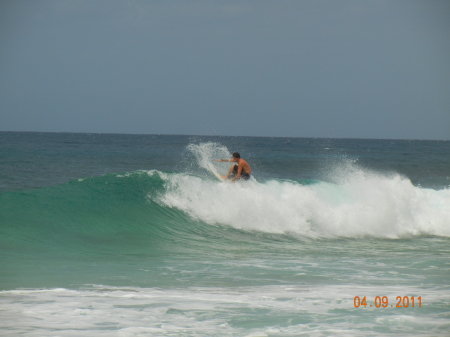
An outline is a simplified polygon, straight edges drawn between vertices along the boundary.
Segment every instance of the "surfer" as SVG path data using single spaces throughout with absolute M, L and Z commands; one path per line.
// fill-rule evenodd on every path
M 216 161 L 221 162 L 234 162 L 238 164 L 236 165 L 237 164 L 231 165 L 231 166 L 226 176 L 221 176 L 225 179 L 228 179 L 230 176 L 233 177 L 232 182 L 236 181 L 238 179 L 249 180 L 251 176 L 251 170 L 250 166 L 247 161 L 241 158 L 239 152 L 234 152 L 231 159 L 216 159 Z

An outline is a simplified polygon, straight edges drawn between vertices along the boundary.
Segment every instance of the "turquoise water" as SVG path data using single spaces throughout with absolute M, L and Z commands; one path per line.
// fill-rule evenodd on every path
M 12 133 L 0 133 L 1 149 L 0 175 L 2 179 L 0 198 L 0 331 L 2 335 L 57 336 L 369 336 L 448 336 L 450 329 L 450 192 L 449 188 L 450 142 L 168 136 Z M 218 182 L 204 167 L 215 158 L 226 158 L 236 150 L 253 165 L 253 181 L 232 184 Z M 366 297 L 368 306 L 355 307 L 355 296 Z M 387 307 L 376 307 L 376 296 L 388 298 Z M 226 172 L 228 164 L 214 163 L 219 171 Z

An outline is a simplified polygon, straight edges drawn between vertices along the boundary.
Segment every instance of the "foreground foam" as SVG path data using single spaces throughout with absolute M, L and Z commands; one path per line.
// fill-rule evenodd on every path
M 355 295 L 366 295 L 370 300 L 380 295 L 380 289 L 372 287 L 339 285 L 321 286 L 303 286 L 299 285 L 227 288 L 208 288 L 192 287 L 184 289 L 166 289 L 122 287 L 110 287 L 96 285 L 80 290 L 58 289 L 4 291 L 0 293 L 0 330 L 4 336 L 21 334 L 27 336 L 143 336 L 147 335 L 170 336 L 176 335 L 203 336 L 318 336 L 323 334 L 359 336 L 363 330 L 365 336 L 399 336 L 422 335 L 433 330 L 433 337 L 446 335 L 447 318 L 436 313 L 434 309 L 449 302 L 450 296 L 447 289 L 421 289 L 416 287 L 398 286 L 383 287 L 382 294 L 393 300 L 399 294 L 420 294 L 426 300 L 421 308 L 398 308 L 394 307 L 382 308 L 355 308 L 353 301 Z M 347 318 L 342 321 L 343 312 Z

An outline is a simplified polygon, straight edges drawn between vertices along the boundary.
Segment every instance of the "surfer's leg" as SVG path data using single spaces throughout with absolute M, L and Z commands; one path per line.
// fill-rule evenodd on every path
M 226 179 L 230 177 L 230 176 L 233 177 L 237 174 L 238 169 L 238 165 L 231 165 L 227 174 L 224 178 Z
M 250 174 L 248 174 L 248 173 L 244 171 L 241 175 L 241 176 L 240 178 L 244 180 L 249 180 L 250 178 Z

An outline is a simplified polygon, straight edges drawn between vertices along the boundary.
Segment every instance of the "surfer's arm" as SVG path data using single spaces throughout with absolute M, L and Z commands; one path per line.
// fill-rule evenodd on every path
M 215 159 L 215 161 L 220 162 L 230 162 L 230 160 L 228 159 Z

